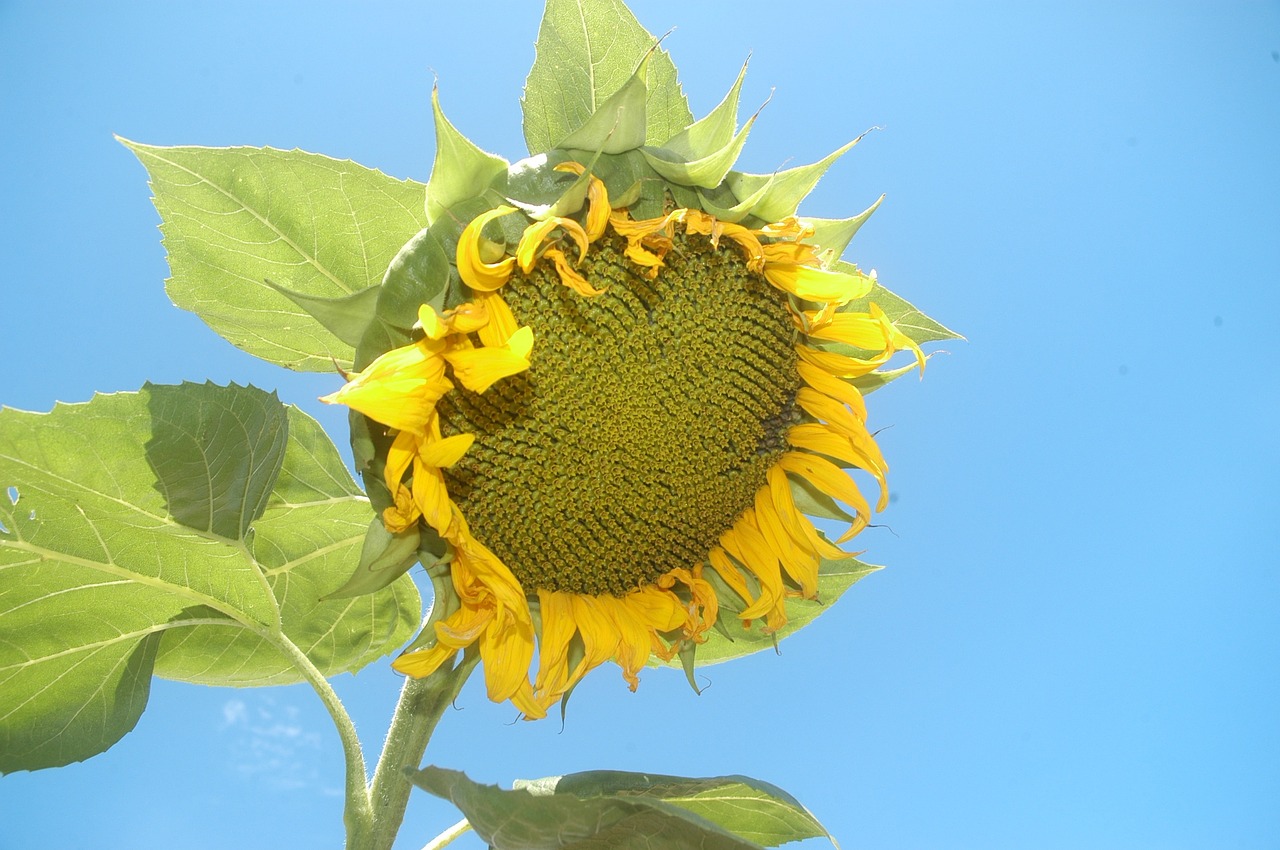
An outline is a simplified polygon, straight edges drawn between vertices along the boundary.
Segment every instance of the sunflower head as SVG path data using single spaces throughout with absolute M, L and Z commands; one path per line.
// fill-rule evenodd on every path
M 591 20 L 589 32 L 609 33 L 615 73 L 576 74 L 588 63 L 556 34 L 558 2 L 551 0 L 523 105 L 532 156 L 513 164 L 479 149 L 449 123 L 433 93 L 437 154 L 425 201 L 429 226 L 406 245 L 389 270 L 353 376 L 326 400 L 351 407 L 354 448 L 378 515 L 360 571 L 387 583 L 421 559 L 434 578 L 438 598 L 422 636 L 393 665 L 409 675 L 426 677 L 460 651 L 480 652 L 491 698 L 511 701 L 528 717 L 540 717 L 592 668 L 613 660 L 633 690 L 644 666 L 655 661 L 692 665 L 753 651 L 813 618 L 818 609 L 871 569 L 839 546 L 864 529 L 887 502 L 887 465 L 867 425 L 866 392 L 926 362 L 919 343 L 953 335 L 931 321 L 899 322 L 913 308 L 839 255 L 876 206 L 843 221 L 797 217 L 798 204 L 851 142 L 817 163 L 761 176 L 732 170 L 756 116 L 739 129 L 735 117 L 745 67 L 720 105 L 699 121 L 689 115 L 670 60 L 623 8 L 617 20 Z M 848 470 L 861 470 L 877 492 L 868 500 Z M 589 86 L 586 99 L 547 96 L 578 85 Z M 830 538 L 810 517 L 841 522 Z M 911 358 L 903 367 L 888 366 L 898 351 Z

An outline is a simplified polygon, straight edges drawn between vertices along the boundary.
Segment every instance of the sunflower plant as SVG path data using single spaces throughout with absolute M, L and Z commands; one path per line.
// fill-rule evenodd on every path
M 601 771 L 519 783 L 511 790 L 475 784 L 460 772 L 419 765 L 437 721 L 473 670 L 481 669 L 488 695 L 533 721 L 564 705 L 585 674 L 611 663 L 632 691 L 648 665 L 694 669 L 775 646 L 872 570 L 845 546 L 887 505 L 887 464 L 869 426 L 868 393 L 927 364 L 921 344 L 956 336 L 840 256 L 878 204 L 841 221 L 800 216 L 799 203 L 856 139 L 816 163 L 760 175 L 733 169 L 757 116 L 737 124 L 744 69 L 717 107 L 695 121 L 669 56 L 622 5 L 605 0 L 548 0 L 522 104 L 529 157 L 513 162 L 479 149 L 447 119 L 432 92 L 437 153 L 426 185 L 313 154 L 264 148 L 155 147 L 123 140 L 148 169 L 172 273 L 167 292 L 238 348 L 287 368 L 334 373 L 334 390 L 321 401 L 347 407 L 358 486 L 329 437 L 307 414 L 252 386 L 154 386 L 36 413 L 0 412 L 0 674 L 0 770 L 61 767 L 105 751 L 137 723 L 153 676 L 217 685 L 311 684 L 332 716 L 345 752 L 347 846 L 390 848 L 413 786 L 453 801 L 467 818 L 433 845 L 471 828 L 493 847 L 756 847 L 827 834 L 810 813 L 779 788 L 743 776 L 692 778 Z M 350 719 L 327 679 L 391 655 L 407 681 L 372 779 Z M 418 564 L 431 587 L 427 616 L 411 572 Z M 872 497 L 847 472 L 860 469 Z

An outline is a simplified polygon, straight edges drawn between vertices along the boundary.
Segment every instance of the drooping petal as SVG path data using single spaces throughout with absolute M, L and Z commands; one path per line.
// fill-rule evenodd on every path
M 490 321 L 478 331 L 482 343 L 487 347 L 496 347 L 504 345 L 511 336 L 518 329 L 518 325 L 508 305 L 498 292 L 479 294 L 475 300 L 484 307 Z
M 805 360 L 799 360 L 796 365 L 801 378 L 812 388 L 848 406 L 855 417 L 864 422 L 868 417 L 864 398 L 857 388 L 841 379 Z
M 847 540 L 867 525 L 871 515 L 870 507 L 853 480 L 838 467 L 822 458 L 802 452 L 788 452 L 779 459 L 778 465 L 786 471 L 803 477 L 824 493 L 849 505 L 855 509 L 857 520 L 840 540 Z
M 322 402 L 344 404 L 376 421 L 395 429 L 421 433 L 437 401 L 453 387 L 444 374 L 444 361 L 426 340 L 390 350 L 376 359 L 367 367 L 355 375 L 340 390 L 321 398 Z
M 585 231 L 588 242 L 595 242 L 605 233 L 611 212 L 607 189 L 602 181 L 593 175 L 589 177 L 588 192 L 588 212 L 586 218 Z M 566 161 L 555 166 L 555 170 L 580 175 L 585 171 L 585 167 L 575 161 Z
M 421 462 L 425 465 L 437 468 L 445 468 L 453 466 L 466 452 L 474 442 L 476 435 L 469 433 L 454 435 L 450 437 L 431 441 L 423 445 L 419 455 Z
M 562 282 L 580 295 L 587 297 L 593 297 L 603 294 L 605 290 L 595 288 L 574 268 L 570 264 L 562 251 L 557 248 L 547 248 L 545 256 L 551 258 L 555 268 Z

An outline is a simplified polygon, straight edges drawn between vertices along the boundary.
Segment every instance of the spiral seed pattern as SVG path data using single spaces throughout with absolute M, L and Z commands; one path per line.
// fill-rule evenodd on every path
M 697 565 L 766 484 L 766 472 L 788 447 L 784 434 L 798 420 L 795 335 L 785 297 L 748 269 L 733 245 L 712 248 L 707 237 L 679 235 L 656 280 L 642 278 L 622 253 L 626 243 L 612 234 L 595 243 L 579 270 L 605 294 L 587 299 L 570 291 L 544 263 L 528 275 L 517 274 L 501 292 L 520 324 L 532 326 L 536 339 L 529 371 L 500 381 L 482 395 L 455 388 L 437 406 L 445 434 L 473 432 L 477 440 L 461 461 L 445 473 L 450 496 L 464 512 L 473 533 L 507 564 L 526 589 L 621 595 L 650 583 L 673 568 Z

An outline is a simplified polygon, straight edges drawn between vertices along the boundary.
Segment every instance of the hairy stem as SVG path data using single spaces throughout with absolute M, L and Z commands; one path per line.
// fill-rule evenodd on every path
M 346 772 L 344 818 L 347 836 L 347 847 L 357 847 L 358 836 L 367 831 L 372 820 L 372 810 L 369 793 L 365 785 L 366 769 L 363 753 L 354 725 L 337 694 L 323 674 L 293 642 L 281 634 L 270 635 L 281 650 L 286 654 L 316 692 L 329 712 L 342 742 Z
M 390 850 L 403 819 L 412 786 L 405 773 L 406 769 L 419 767 L 431 736 L 446 707 L 451 704 L 480 658 L 473 646 L 464 653 L 462 659 L 452 668 L 443 667 L 424 679 L 406 679 L 369 791 L 372 819 L 370 828 L 359 844 L 349 844 L 349 850 Z

